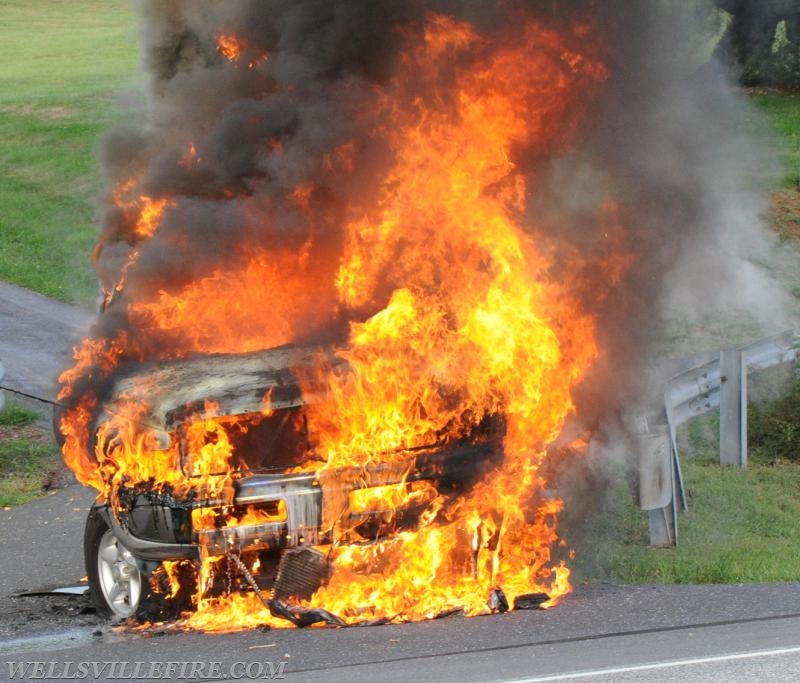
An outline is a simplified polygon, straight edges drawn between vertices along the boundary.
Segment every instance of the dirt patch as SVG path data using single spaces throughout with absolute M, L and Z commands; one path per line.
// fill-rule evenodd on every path
M 0 452 L 0 474 L 3 478 L 3 490 L 10 489 L 28 490 L 35 495 L 37 490 L 42 494 L 52 490 L 61 488 L 76 482 L 74 475 L 65 465 L 51 430 L 37 423 L 25 425 L 0 425 L 0 443 L 5 444 L 3 452 Z M 28 467 L 22 467 L 15 463 L 15 444 L 21 444 L 20 450 L 31 453 L 35 458 L 35 464 Z
M 742 88 L 743 92 L 749 96 L 757 96 L 774 94 L 783 95 L 796 95 L 800 94 L 800 85 L 786 85 L 784 86 L 747 86 Z
M 17 439 L 23 439 L 32 441 L 43 444 L 52 444 L 55 448 L 55 442 L 52 433 L 37 424 L 31 424 L 22 426 L 0 425 L 0 439 L 8 440 Z
M 74 117 L 76 113 L 74 108 L 63 106 L 38 106 L 30 104 L 8 104 L 0 107 L 0 113 L 7 114 L 12 116 L 29 117 L 33 117 L 45 121 L 62 121 Z
M 775 230 L 783 239 L 800 239 L 800 187 L 795 188 L 782 188 L 772 193 L 772 199 L 771 220 Z

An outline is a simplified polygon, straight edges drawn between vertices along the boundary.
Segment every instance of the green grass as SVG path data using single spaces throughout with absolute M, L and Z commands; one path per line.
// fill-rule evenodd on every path
M 54 444 L 44 443 L 28 438 L 11 439 L 7 440 L 0 438 L 0 506 L 12 506 L 29 502 L 41 496 L 43 491 L 43 477 L 57 462 L 57 450 Z
M 786 460 L 800 464 L 800 379 L 795 368 L 793 373 L 780 373 L 777 368 L 760 373 L 756 382 L 751 382 L 753 390 L 748 387 L 750 399 L 748 409 L 748 443 L 751 458 L 757 461 Z
M 783 165 L 784 177 L 779 181 L 782 186 L 788 188 L 800 188 L 800 94 L 774 93 L 752 95 L 751 101 L 762 111 L 766 114 L 773 130 L 777 137 L 778 145 L 777 154 Z
M 749 457 L 747 470 L 719 466 L 719 410 L 688 422 L 678 430 L 678 442 L 688 501 L 688 512 L 678 514 L 679 538 L 677 548 L 649 548 L 648 515 L 635 506 L 621 472 L 612 471 L 607 475 L 613 483 L 601 506 L 588 519 L 576 561 L 577 580 L 608 580 L 624 583 L 722 583 L 800 581 L 800 431 L 795 427 L 800 410 L 800 380 L 792 369 L 782 366 L 754 374 L 749 381 L 748 433 Z
M 102 186 L 96 156 L 99 137 L 113 122 L 138 112 L 125 112 L 119 105 L 119 92 L 142 92 L 137 70 L 138 57 L 136 21 L 129 3 L 122 0 L 38 0 L 34 3 L 21 0 L 0 0 L 0 40 L 5 58 L 0 62 L 0 173 L 0 278 L 60 299 L 89 306 L 96 297 L 96 284 L 89 260 L 96 233 L 96 198 Z M 128 99 L 141 102 L 140 94 Z
M 42 494 L 44 481 L 48 473 L 58 466 L 60 461 L 58 450 L 50 435 L 36 424 L 40 418 L 39 413 L 9 400 L 0 414 L 0 507 L 16 505 L 31 501 Z
M 0 413 L 0 426 L 11 427 L 21 427 L 30 425 L 36 422 L 39 418 L 39 414 L 35 411 L 25 407 L 13 401 L 8 401 Z
M 604 510 L 593 521 L 588 543 L 578 549 L 575 565 L 575 581 L 611 581 L 625 583 L 719 583 L 800 581 L 800 464 L 786 462 L 779 464 L 751 463 L 746 471 L 720 467 L 714 460 L 684 458 L 682 463 L 687 490 L 689 511 L 679 514 L 679 542 L 676 548 L 648 548 L 647 514 L 634 506 L 627 488 L 621 483 L 616 484 L 606 501 Z

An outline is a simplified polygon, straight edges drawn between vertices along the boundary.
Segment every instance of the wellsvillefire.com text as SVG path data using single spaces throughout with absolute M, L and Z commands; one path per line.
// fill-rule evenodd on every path
M 10 680 L 96 680 L 100 679 L 109 680 L 237 680 L 245 679 L 259 680 L 284 679 L 286 662 L 235 662 L 228 665 L 221 662 L 109 662 L 66 661 L 60 662 L 31 661 L 29 662 L 7 662 Z

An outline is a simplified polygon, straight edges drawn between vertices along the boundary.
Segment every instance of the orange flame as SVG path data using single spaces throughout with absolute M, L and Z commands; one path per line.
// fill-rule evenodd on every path
M 234 62 L 238 60 L 241 54 L 242 48 L 240 41 L 236 36 L 223 34 L 218 36 L 217 41 L 217 50 L 227 59 L 232 62 Z
M 236 65 L 242 57 L 243 53 L 248 47 L 247 43 L 243 39 L 231 34 L 220 34 L 217 38 L 217 51 L 225 57 L 230 62 Z M 266 53 L 258 53 L 252 60 L 247 63 L 248 70 L 252 70 L 268 59 L 268 55 Z

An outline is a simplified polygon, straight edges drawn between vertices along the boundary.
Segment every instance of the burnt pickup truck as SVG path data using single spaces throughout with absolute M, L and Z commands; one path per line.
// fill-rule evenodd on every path
M 86 568 L 93 600 L 101 613 L 123 618 L 137 614 L 153 597 L 151 576 L 166 561 L 184 560 L 183 565 L 198 565 L 202 556 L 236 556 L 236 566 L 259 567 L 240 587 L 245 590 L 260 590 L 281 598 L 310 596 L 326 578 L 325 546 L 351 542 L 366 543 L 412 527 L 436 498 L 457 496 L 502 457 L 503 420 L 497 416 L 485 416 L 470 432 L 457 439 L 432 438 L 430 444 L 332 468 L 317 450 L 318 439 L 310 427 L 309 410 L 330 397 L 299 380 L 304 368 L 311 367 L 321 352 L 309 347 L 287 346 L 248 354 L 204 356 L 135 367 L 119 373 L 94 428 L 94 450 L 101 464 L 107 451 L 111 460 L 121 438 L 107 427 L 134 397 L 145 405 L 130 428 L 137 434 L 137 458 L 170 461 L 175 470 L 145 481 L 116 476 L 88 514 L 84 540 Z M 226 449 L 225 467 L 210 471 L 206 455 L 224 440 Z

